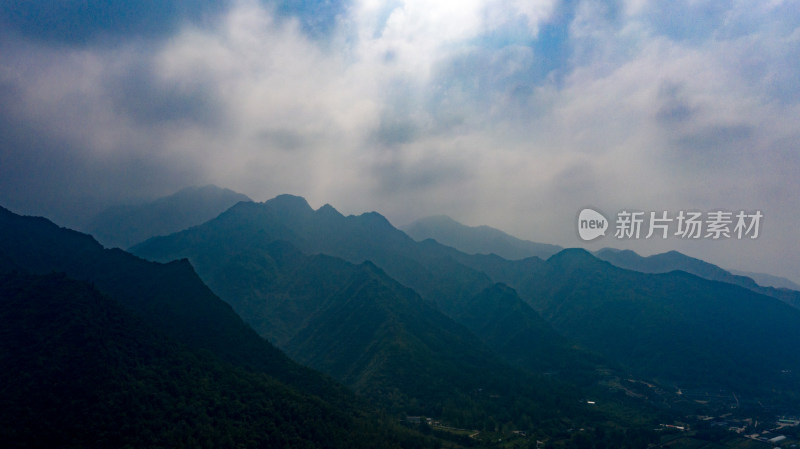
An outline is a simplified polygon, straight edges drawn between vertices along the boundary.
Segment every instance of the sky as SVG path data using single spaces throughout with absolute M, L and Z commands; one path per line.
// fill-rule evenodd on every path
M 349 1 L 165 0 L 87 2 L 76 0 L 5 0 L 0 9 L 0 205 L 19 213 L 43 215 L 63 225 L 77 225 L 109 204 L 140 201 L 166 195 L 187 186 L 213 184 L 242 192 L 261 202 L 284 192 L 304 196 L 314 208 L 329 203 L 347 215 L 377 210 L 398 227 L 427 215 L 446 214 L 468 225 L 488 224 L 525 239 L 593 250 L 608 246 L 651 254 L 674 249 L 728 268 L 771 273 L 800 281 L 797 227 L 800 211 L 800 1 L 608 0 Z M 613 233 L 620 211 L 665 212 L 674 219 L 680 211 L 763 213 L 757 238 L 684 239 L 670 232 L 665 238 L 616 238 Z M 602 213 L 612 223 L 605 236 L 586 243 L 577 235 L 577 214 L 587 206 Z

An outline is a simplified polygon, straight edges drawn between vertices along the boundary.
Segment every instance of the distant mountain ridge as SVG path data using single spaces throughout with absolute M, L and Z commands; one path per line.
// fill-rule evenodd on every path
M 282 346 L 299 327 L 307 324 L 294 317 L 314 312 L 305 305 L 309 292 L 294 293 L 294 301 L 288 302 L 286 294 L 278 295 L 270 293 L 269 285 L 292 290 L 293 286 L 280 287 L 282 260 L 294 261 L 298 256 L 276 255 L 276 241 L 284 241 L 279 247 L 289 247 L 288 253 L 321 254 L 333 256 L 358 265 L 368 260 L 401 284 L 412 288 L 424 298 L 436 304 L 444 314 L 459 321 L 471 307 L 483 307 L 477 316 L 483 319 L 494 314 L 517 317 L 512 329 L 522 335 L 537 335 L 540 345 L 529 345 L 511 358 L 518 361 L 525 360 L 525 368 L 537 371 L 578 364 L 576 358 L 582 357 L 528 306 L 520 300 L 503 296 L 503 301 L 475 302 L 474 297 L 495 284 L 488 276 L 457 261 L 454 256 L 462 253 L 432 241 L 416 242 L 375 212 L 346 217 L 329 205 L 313 210 L 302 197 L 280 195 L 264 203 L 241 203 L 215 219 L 201 226 L 165 237 L 154 238 L 133 248 L 135 254 L 155 260 L 164 261 L 185 257 L 190 259 L 203 279 L 264 335 Z M 342 268 L 316 255 L 315 264 L 327 264 L 328 269 L 306 274 L 305 268 L 290 268 L 291 272 L 306 279 L 305 285 L 323 283 L 328 290 L 336 290 L 337 279 L 331 279 L 330 273 Z M 305 261 L 303 267 L 313 265 Z
M 167 196 L 142 204 L 112 206 L 96 215 L 85 227 L 85 231 L 91 234 L 106 247 L 117 247 L 126 249 L 153 236 L 170 234 L 204 222 L 213 218 L 240 201 L 252 201 L 245 195 L 212 185 L 200 187 L 189 187 Z
M 716 280 L 742 286 L 762 294 L 774 297 L 800 309 L 800 285 L 787 279 L 762 273 L 752 273 L 723 269 L 713 264 L 672 251 L 643 258 L 633 251 L 604 248 L 595 252 L 596 257 L 611 262 L 618 267 L 649 273 L 664 273 L 675 270 L 682 270 L 710 280 Z M 561 246 L 538 243 L 520 239 L 488 226 L 466 226 L 445 215 L 438 215 L 420 219 L 401 228 L 413 238 L 419 241 L 430 238 L 438 242 L 469 254 L 495 254 L 505 259 L 517 260 L 535 256 L 544 260 L 562 250 Z
M 755 292 L 776 298 L 800 309 L 800 291 L 758 285 L 751 277 L 734 274 L 713 264 L 688 256 L 676 251 L 671 251 L 644 257 L 630 250 L 618 250 L 605 247 L 594 254 L 599 258 L 622 268 L 647 273 L 665 273 L 678 270 L 693 274 L 706 279 L 724 282 L 743 287 Z
M 502 282 L 561 334 L 639 376 L 677 385 L 716 386 L 747 393 L 747 397 L 785 400 L 795 393 L 789 386 L 796 378 L 781 372 L 800 373 L 800 357 L 781 355 L 800 340 L 800 312 L 770 297 L 729 283 L 708 280 L 685 273 L 650 274 L 621 269 L 582 250 L 566 249 L 545 260 L 535 257 L 512 261 L 493 254 L 467 254 L 429 239 L 417 243 L 375 212 L 345 218 L 328 205 L 313 211 L 304 199 L 285 194 L 263 203 L 241 203 L 204 225 L 169 236 L 152 239 L 134 248 L 135 253 L 160 261 L 187 256 L 211 285 L 226 285 L 225 275 L 214 281 L 214 268 L 232 255 L 217 251 L 233 249 L 255 273 L 273 265 L 269 258 L 258 261 L 264 243 L 283 239 L 307 255 L 323 254 L 344 259 L 357 265 L 368 260 L 401 284 L 410 287 L 426 299 L 435 303 L 444 314 L 465 325 L 499 353 L 514 331 L 534 332 L 536 320 L 521 320 L 512 310 L 517 302 L 510 290 L 489 287 Z M 511 317 L 507 331 L 472 319 Z M 248 298 L 242 293 L 258 291 L 265 282 L 237 283 L 241 298 Z M 763 388 L 766 384 L 751 381 L 754 377 L 774 382 L 774 390 Z M 533 350 L 523 359 L 536 360 Z M 520 323 L 533 327 L 528 330 L 515 327 Z M 481 309 L 486 306 L 507 308 L 502 310 Z M 520 363 L 506 352 L 504 358 Z
M 215 219 L 201 226 L 163 237 L 155 237 L 132 248 L 133 253 L 152 260 L 165 261 L 186 257 L 190 258 L 203 277 L 208 274 L 204 267 L 210 267 L 217 259 L 192 258 L 193 246 L 211 239 L 228 248 L 246 248 L 258 242 L 285 240 L 305 254 L 329 254 L 355 264 L 371 261 L 401 283 L 414 289 L 424 298 L 434 301 L 446 313 L 448 308 L 459 300 L 474 295 L 493 283 L 487 276 L 456 261 L 450 257 L 452 249 L 435 243 L 416 242 L 403 232 L 393 227 L 389 221 L 376 211 L 346 217 L 328 204 L 316 210 L 312 209 L 304 198 L 283 194 L 263 203 L 239 203 Z
M 463 261 L 514 287 L 524 299 L 559 331 L 610 358 L 622 363 L 638 375 L 685 386 L 691 384 L 697 387 L 722 388 L 746 394 L 750 401 L 765 395 L 774 400 L 788 401 L 788 395 L 799 395 L 794 388 L 800 366 L 800 358 L 790 348 L 800 342 L 800 311 L 778 300 L 729 283 L 708 280 L 679 270 L 657 275 L 620 268 L 599 259 L 582 249 L 566 249 L 545 261 L 535 258 L 518 261 L 509 261 L 489 256 L 464 256 Z M 772 394 L 773 389 L 780 389 L 783 394 Z M 794 353 L 786 358 L 786 351 Z
M 537 257 L 545 259 L 564 248 L 557 245 L 538 243 L 517 238 L 497 229 L 485 225 L 473 227 L 464 225 L 445 215 L 439 215 L 420 219 L 400 228 L 410 236 L 418 241 L 430 238 L 440 243 L 470 254 L 489 254 L 493 253 L 510 260 L 523 259 L 529 257 Z
M 554 383 L 513 367 L 497 355 L 516 356 L 515 362 L 531 371 L 581 365 L 578 353 L 526 304 L 517 298 L 472 305 L 460 302 L 458 298 L 472 296 L 493 285 L 489 279 L 446 257 L 452 249 L 413 241 L 376 212 L 344 217 L 328 204 L 315 211 L 301 198 L 283 194 L 264 203 L 241 203 L 205 224 L 170 236 L 153 238 L 131 249 L 137 254 L 157 260 L 188 257 L 205 280 L 262 334 L 284 348 L 293 358 L 328 373 L 373 400 L 412 414 L 432 414 L 454 423 L 475 425 L 490 418 L 515 419 L 512 411 L 531 416 L 544 412 L 543 403 L 563 411 L 572 407 L 544 392 Z M 512 343 L 493 336 L 495 328 L 477 336 L 441 312 L 472 309 L 470 324 L 476 330 L 491 316 L 520 316 L 513 325 L 521 334 Z M 375 261 L 410 279 L 431 295 L 429 301 L 391 277 Z M 524 399 L 511 400 L 512 389 L 524 393 Z M 440 303 L 433 300 L 440 290 L 449 298 Z M 442 406 L 454 401 L 462 405 L 458 410 Z M 500 349 L 495 354 L 488 349 L 490 345 Z M 580 368 L 590 370 L 595 366 L 589 364 Z M 534 339 L 519 344 L 526 336 Z
M 735 275 L 748 277 L 754 280 L 758 285 L 766 287 L 773 287 L 779 289 L 787 289 L 800 291 L 800 285 L 786 278 L 765 273 L 752 272 L 736 270 L 727 270 L 731 273 Z

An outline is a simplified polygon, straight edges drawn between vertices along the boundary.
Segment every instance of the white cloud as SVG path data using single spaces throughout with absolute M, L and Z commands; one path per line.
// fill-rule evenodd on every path
M 797 195 L 800 158 L 796 151 L 800 97 L 796 84 L 800 29 L 785 17 L 789 2 L 768 7 L 739 2 L 724 12 L 721 28 L 687 38 L 664 32 L 658 2 L 630 1 L 616 11 L 599 2 L 581 1 L 571 17 L 557 2 L 355 2 L 346 10 L 329 41 L 321 42 L 305 35 L 299 21 L 277 17 L 257 2 L 241 1 L 226 14 L 203 25 L 187 25 L 169 39 L 133 42 L 114 47 L 52 48 L 6 41 L 0 66 L 0 79 L 10 92 L 6 110 L 92 161 L 99 159 L 123 167 L 135 156 L 176 174 L 174 180 L 147 183 L 146 189 L 173 189 L 172 183 L 218 183 L 263 200 L 283 191 L 307 196 L 313 205 L 329 202 L 349 213 L 378 209 L 398 224 L 432 213 L 448 213 L 471 224 L 492 224 L 525 237 L 564 244 L 579 244 L 570 224 L 579 208 L 592 205 L 613 210 L 624 207 L 663 208 L 762 207 L 774 211 L 762 245 L 743 253 L 764 260 L 775 257 L 775 273 L 788 274 L 786 266 L 800 266 L 800 256 L 792 254 L 793 224 L 800 206 Z M 545 24 L 570 18 L 567 41 L 557 43 L 569 56 L 559 65 L 560 79 L 535 74 L 543 56 L 520 39 L 492 41 L 489 34 L 522 30 L 534 41 Z M 742 257 L 741 246 L 702 247 L 712 257 Z

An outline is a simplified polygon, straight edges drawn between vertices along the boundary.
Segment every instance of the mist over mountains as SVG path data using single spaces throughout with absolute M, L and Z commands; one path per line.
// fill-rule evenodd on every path
M 735 275 L 749 277 L 761 286 L 796 290 L 800 291 L 800 285 L 786 278 L 765 273 L 760 273 L 735 270 L 730 270 L 731 273 Z
M 54 373 L 30 362 L 36 356 L 75 371 L 76 380 L 94 375 L 96 389 L 81 381 L 35 394 L 31 383 L 12 381 L 15 396 L 6 399 L 12 409 L 33 397 L 24 429 L 13 434 L 20 441 L 88 441 L 76 428 L 90 426 L 112 443 L 146 442 L 161 438 L 183 445 L 198 439 L 224 446 L 243 437 L 276 445 L 319 447 L 327 439 L 345 447 L 487 446 L 495 437 L 532 445 L 531 435 L 560 447 L 583 447 L 585 437 L 596 447 L 645 447 L 661 438 L 652 428 L 686 420 L 691 413 L 715 414 L 732 408 L 742 416 L 774 410 L 790 413 L 798 398 L 800 310 L 792 306 L 793 291 L 762 286 L 697 259 L 674 253 L 643 258 L 631 252 L 607 250 L 596 253 L 526 242 L 487 227 L 470 228 L 441 217 L 417 223 L 417 241 L 376 212 L 345 216 L 327 204 L 315 210 L 300 196 L 281 195 L 263 203 L 240 201 L 204 222 L 188 219 L 185 230 L 149 238 L 126 251 L 103 248 L 92 236 L 61 228 L 42 218 L 24 217 L 0 209 L 0 270 L 4 300 L 2 311 L 10 342 L 40 334 L 48 343 L 6 353 L 4 364 L 19 366 L 30 379 L 51 379 Z M 144 435 L 108 436 L 122 417 L 98 405 L 105 420 L 79 414 L 70 422 L 53 421 L 48 399 L 89 402 L 96 394 L 116 398 L 120 391 L 141 391 L 125 398 L 128 416 L 154 429 Z M 143 224 L 167 203 L 179 216 L 181 201 L 208 212 L 239 196 L 214 188 L 194 199 L 197 189 L 155 202 L 137 212 Z M 155 427 L 191 410 L 202 424 L 208 420 L 227 423 L 217 430 L 190 426 L 168 437 Z M 248 410 L 259 410 L 259 420 L 244 422 L 237 409 L 242 393 Z M 421 433 L 408 417 L 424 416 L 439 424 Z M 120 361 L 120 370 L 96 370 L 110 357 Z M 219 379 L 219 389 L 196 391 L 209 378 Z M 93 336 L 61 341 L 50 336 L 77 333 Z M 152 380 L 168 366 L 178 366 L 159 384 Z M 140 394 L 156 395 L 158 402 L 143 404 L 134 399 Z M 111 353 L 90 349 L 103 340 L 115 348 Z M 46 324 L 45 316 L 75 317 Z M 67 439 L 59 439 L 45 428 L 60 429 Z M 273 429 L 256 437 L 253 425 Z M 63 358 L 68 352 L 87 354 L 79 359 Z M 182 389 L 163 389 L 182 378 Z M 190 409 L 181 408 L 188 397 L 194 398 Z M 591 429 L 592 436 L 569 429 Z M 0 425 L 11 426 L 8 415 Z
M 604 249 L 594 253 L 598 258 L 608 261 L 619 267 L 646 273 L 666 273 L 677 270 L 684 271 L 709 280 L 713 280 L 741 286 L 748 289 L 783 301 L 795 307 L 800 308 L 800 291 L 784 288 L 778 288 L 760 285 L 750 277 L 744 275 L 736 274 L 704 261 L 690 257 L 675 251 L 643 257 L 630 250 L 619 251 L 610 249 Z M 755 273 L 757 277 L 765 276 L 769 279 L 777 278 L 780 283 L 780 278 Z M 792 285 L 791 281 L 783 279 L 784 283 Z
M 533 242 L 516 238 L 502 231 L 486 226 L 469 227 L 457 222 L 448 216 L 439 215 L 420 219 L 400 228 L 415 240 L 433 239 L 444 245 L 448 245 L 467 253 L 478 254 L 488 254 L 493 253 L 507 259 L 521 259 L 529 257 L 537 257 L 545 259 L 563 249 L 562 246 Z
M 186 257 L 196 264 L 199 273 L 215 289 L 226 291 L 221 261 L 252 253 L 255 242 L 287 241 L 304 253 L 333 255 L 357 264 L 370 260 L 400 282 L 412 288 L 451 318 L 464 316 L 464 304 L 495 282 L 503 282 L 514 288 L 527 305 L 541 314 L 558 331 L 637 374 L 672 382 L 722 386 L 757 393 L 746 381 L 754 373 L 787 386 L 792 383 L 779 374 L 784 371 L 797 372 L 794 366 L 799 361 L 777 355 L 790 349 L 781 342 L 798 341 L 790 322 L 799 319 L 798 312 L 769 297 L 725 283 L 716 283 L 692 276 L 679 275 L 659 276 L 622 270 L 603 263 L 584 251 L 565 250 L 545 261 L 535 258 L 512 261 L 489 255 L 469 255 L 430 240 L 415 242 L 376 213 L 345 217 L 328 205 L 314 211 L 302 198 L 284 195 L 263 203 L 242 203 L 202 226 L 170 236 L 155 238 L 134 247 L 133 252 L 144 257 L 165 260 Z M 768 345 L 760 336 L 763 323 L 779 323 L 781 336 Z M 712 327 L 701 325 L 710 312 L 724 305 L 726 315 Z M 777 351 L 771 356 L 751 344 L 757 340 Z M 759 363 L 744 363 L 751 351 L 760 355 Z M 741 340 L 723 338 L 728 333 L 739 335 Z M 682 298 L 700 298 L 707 300 L 682 302 Z M 744 326 L 751 318 L 754 327 Z M 223 247 L 225 256 L 215 252 Z M 674 344 L 679 336 L 684 344 Z M 227 238 L 235 232 L 236 240 Z
M 97 214 L 83 227 L 84 231 L 91 234 L 102 244 L 107 247 L 128 248 L 153 236 L 166 235 L 202 223 L 215 217 L 240 201 L 252 201 L 247 196 L 230 190 L 210 185 L 201 187 L 188 187 L 173 194 L 147 203 L 111 206 Z
M 127 1 L 3 0 L 0 7 L 0 434 L 5 448 L 101 448 L 714 449 L 797 448 L 800 444 L 800 252 L 797 244 L 800 192 L 800 2 L 630 1 L 161 0 Z M 586 228 L 606 234 L 586 241 Z

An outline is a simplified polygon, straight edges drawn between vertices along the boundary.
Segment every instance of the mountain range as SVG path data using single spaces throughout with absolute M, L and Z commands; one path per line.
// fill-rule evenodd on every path
M 233 305 L 234 309 L 263 336 L 287 351 L 290 356 L 334 377 L 375 402 L 411 413 L 437 416 L 459 425 L 487 426 L 490 418 L 529 426 L 551 420 L 568 410 L 578 417 L 586 410 L 576 411 L 577 390 L 540 375 L 546 370 L 569 369 L 590 377 L 597 366 L 585 361 L 586 355 L 560 336 L 509 288 L 493 284 L 486 276 L 443 256 L 453 249 L 414 241 L 376 213 L 345 217 L 328 205 L 314 211 L 302 198 L 283 195 L 262 204 L 242 202 L 206 224 L 170 236 L 154 238 L 131 249 L 134 253 L 157 261 L 188 257 L 208 285 Z M 439 301 L 427 299 L 389 275 L 378 263 L 384 264 Z M 514 414 L 530 416 L 522 422 Z
M 0 207 L 0 271 L 2 275 L 0 360 L 4 389 L 0 428 L 4 429 L 4 443 L 16 447 L 51 445 L 70 447 L 170 446 L 175 447 L 238 447 L 242 444 L 266 447 L 363 447 L 432 444 L 428 439 L 379 421 L 370 408 L 335 381 L 296 363 L 260 337 L 202 283 L 186 260 L 162 264 L 145 261 L 118 249 L 105 249 L 90 236 L 62 228 L 43 218 L 18 216 Z
M 786 289 L 800 291 L 800 285 L 786 278 L 765 273 L 751 272 L 747 271 L 735 270 L 734 269 L 728 271 L 735 275 L 748 277 L 754 280 L 758 285 L 766 287 L 773 287 L 779 289 Z
M 517 238 L 497 229 L 485 225 L 472 227 L 464 225 L 447 216 L 439 215 L 420 219 L 400 228 L 411 237 L 419 241 L 427 239 L 433 239 L 440 243 L 470 254 L 489 254 L 493 253 L 510 260 L 523 259 L 529 257 L 546 258 L 560 251 L 562 247 L 555 245 L 534 242 Z
M 774 297 L 796 307 L 800 307 L 800 285 L 784 278 L 767 274 L 726 270 L 715 265 L 674 251 L 643 257 L 630 250 L 620 250 L 612 248 L 604 248 L 595 252 L 595 256 L 622 268 L 648 273 L 665 273 L 676 270 L 684 271 L 709 280 L 716 280 L 742 286 L 759 293 Z M 431 239 L 469 254 L 495 254 L 505 259 L 516 260 L 532 257 L 546 259 L 563 249 L 559 246 L 533 242 L 516 238 L 500 230 L 485 225 L 474 227 L 464 225 L 446 216 L 441 215 L 423 218 L 401 228 L 410 236 L 418 241 Z
M 570 248 L 546 260 L 528 259 L 521 263 L 486 257 L 475 260 L 474 267 L 483 269 L 493 277 L 515 287 L 521 296 L 561 333 L 622 364 L 636 374 L 677 386 L 708 387 L 721 388 L 747 394 L 749 400 L 767 396 L 777 400 L 793 394 L 799 358 L 789 349 L 800 337 L 797 325 L 800 318 L 800 311 L 780 301 L 733 284 L 708 280 L 680 271 L 658 274 L 650 274 L 622 269 L 600 260 L 583 250 Z M 775 396 L 769 392 L 776 390 L 783 391 Z
M 423 218 L 399 228 L 418 241 L 433 239 L 440 243 L 469 254 L 495 254 L 510 260 L 516 260 L 532 257 L 546 259 L 563 249 L 561 246 L 533 242 L 517 238 L 502 231 L 485 225 L 477 226 L 466 226 L 447 216 L 440 215 Z M 800 285 L 785 278 L 768 274 L 733 270 L 725 270 L 713 264 L 673 251 L 645 258 L 630 250 L 619 250 L 612 248 L 604 248 L 595 252 L 597 257 L 624 268 L 651 273 L 660 273 L 676 270 L 682 270 L 709 279 L 733 283 L 753 289 L 755 282 L 759 287 L 773 288 L 777 290 L 762 289 L 757 291 L 792 303 L 794 298 L 782 290 L 800 291 Z
M 204 222 L 213 218 L 240 201 L 252 201 L 246 195 L 212 185 L 198 187 L 189 187 L 167 196 L 143 203 L 114 205 L 103 210 L 93 217 L 82 229 L 93 236 L 102 244 L 107 247 L 127 248 L 154 236 L 170 234 Z
M 416 242 L 375 212 L 345 218 L 329 205 L 314 211 L 302 198 L 284 195 L 263 203 L 241 203 L 204 225 L 169 236 L 154 238 L 133 248 L 134 254 L 162 261 L 186 257 L 196 266 L 200 276 L 250 322 L 250 314 L 236 303 L 247 296 L 259 307 L 269 307 L 270 297 L 255 298 L 268 281 L 246 276 L 230 283 L 227 278 L 244 270 L 223 268 L 227 261 L 246 256 L 250 262 L 263 254 L 262 246 L 278 240 L 286 241 L 306 255 L 323 254 L 358 264 L 369 261 L 384 270 L 386 274 L 433 303 L 446 316 L 470 328 L 486 345 L 498 344 L 489 327 L 473 323 L 470 309 L 477 296 L 500 281 L 514 291 L 529 315 L 544 318 L 525 321 L 533 329 L 546 322 L 548 335 L 558 335 L 581 350 L 595 353 L 635 375 L 659 381 L 674 387 L 716 387 L 747 393 L 748 397 L 788 398 L 800 369 L 798 357 L 786 355 L 800 338 L 800 313 L 776 299 L 737 285 L 712 281 L 684 273 L 649 274 L 622 269 L 600 260 L 585 251 L 564 250 L 545 261 L 535 257 L 513 261 L 494 255 L 466 254 L 432 240 Z M 546 353 L 560 341 L 554 338 L 541 345 L 523 345 L 526 351 Z M 493 301 L 492 306 L 512 309 L 514 301 Z M 586 359 L 573 353 L 566 365 L 575 366 L 574 359 Z M 536 360 L 536 354 L 516 357 Z M 264 272 L 259 265 L 252 272 Z
M 7 381 L 17 394 L 6 397 L 6 410 L 17 410 L 31 399 L 22 430 L 13 434 L 22 447 L 34 440 L 56 445 L 88 445 L 78 429 L 90 422 L 108 445 L 147 445 L 159 437 L 178 446 L 193 445 L 196 436 L 220 448 L 248 439 L 272 446 L 351 447 L 486 446 L 500 437 L 527 435 L 559 447 L 582 447 L 583 428 L 594 432 L 593 447 L 644 447 L 656 441 L 652 427 L 682 416 L 736 408 L 791 410 L 800 398 L 800 357 L 794 349 L 800 340 L 800 309 L 790 306 L 793 291 L 764 287 L 707 263 L 676 253 L 642 258 L 634 253 L 606 250 L 594 255 L 579 249 L 558 249 L 547 257 L 503 257 L 494 249 L 523 241 L 504 239 L 469 252 L 429 237 L 417 241 L 375 212 L 345 216 L 328 204 L 314 211 L 302 197 L 281 195 L 263 203 L 240 201 L 206 221 L 167 235 L 155 236 L 125 251 L 104 248 L 92 236 L 62 228 L 42 218 L 22 217 L 0 208 L 0 289 L 4 303 L 0 307 L 7 343 L 0 356 L 4 366 L 20 366 L 24 375 Z M 124 420 L 146 422 L 147 432 L 114 441 L 109 430 Z M 92 414 L 53 406 L 52 397 L 81 408 L 99 395 L 110 398 Z M 425 436 L 399 424 L 421 414 L 447 426 L 421 429 Z M 165 424 L 183 416 L 195 417 L 179 432 L 165 433 Z M 159 399 L 143 403 L 116 392 L 129 390 Z M 12 429 L 13 414 L 0 415 L 0 428 Z M 490 231 L 466 227 L 467 240 Z M 73 372 L 68 382 L 52 382 L 59 372 Z M 696 399 L 729 395 L 735 402 Z M 70 411 L 71 421 L 46 409 Z M 127 416 L 113 407 L 125 400 Z M 55 387 L 33 391 L 42 382 Z M 70 435 L 73 440 L 59 441 L 57 434 Z M 253 427 L 272 429 L 258 436 Z M 241 408 L 259 413 L 256 421 Z
M 677 270 L 684 271 L 709 280 L 719 281 L 740 286 L 758 293 L 776 298 L 800 309 L 800 291 L 783 288 L 778 288 L 760 285 L 750 277 L 734 274 L 715 265 L 683 254 L 676 251 L 671 251 L 644 257 L 630 250 L 619 250 L 604 248 L 594 254 L 599 258 L 622 268 L 647 273 L 666 273 Z

